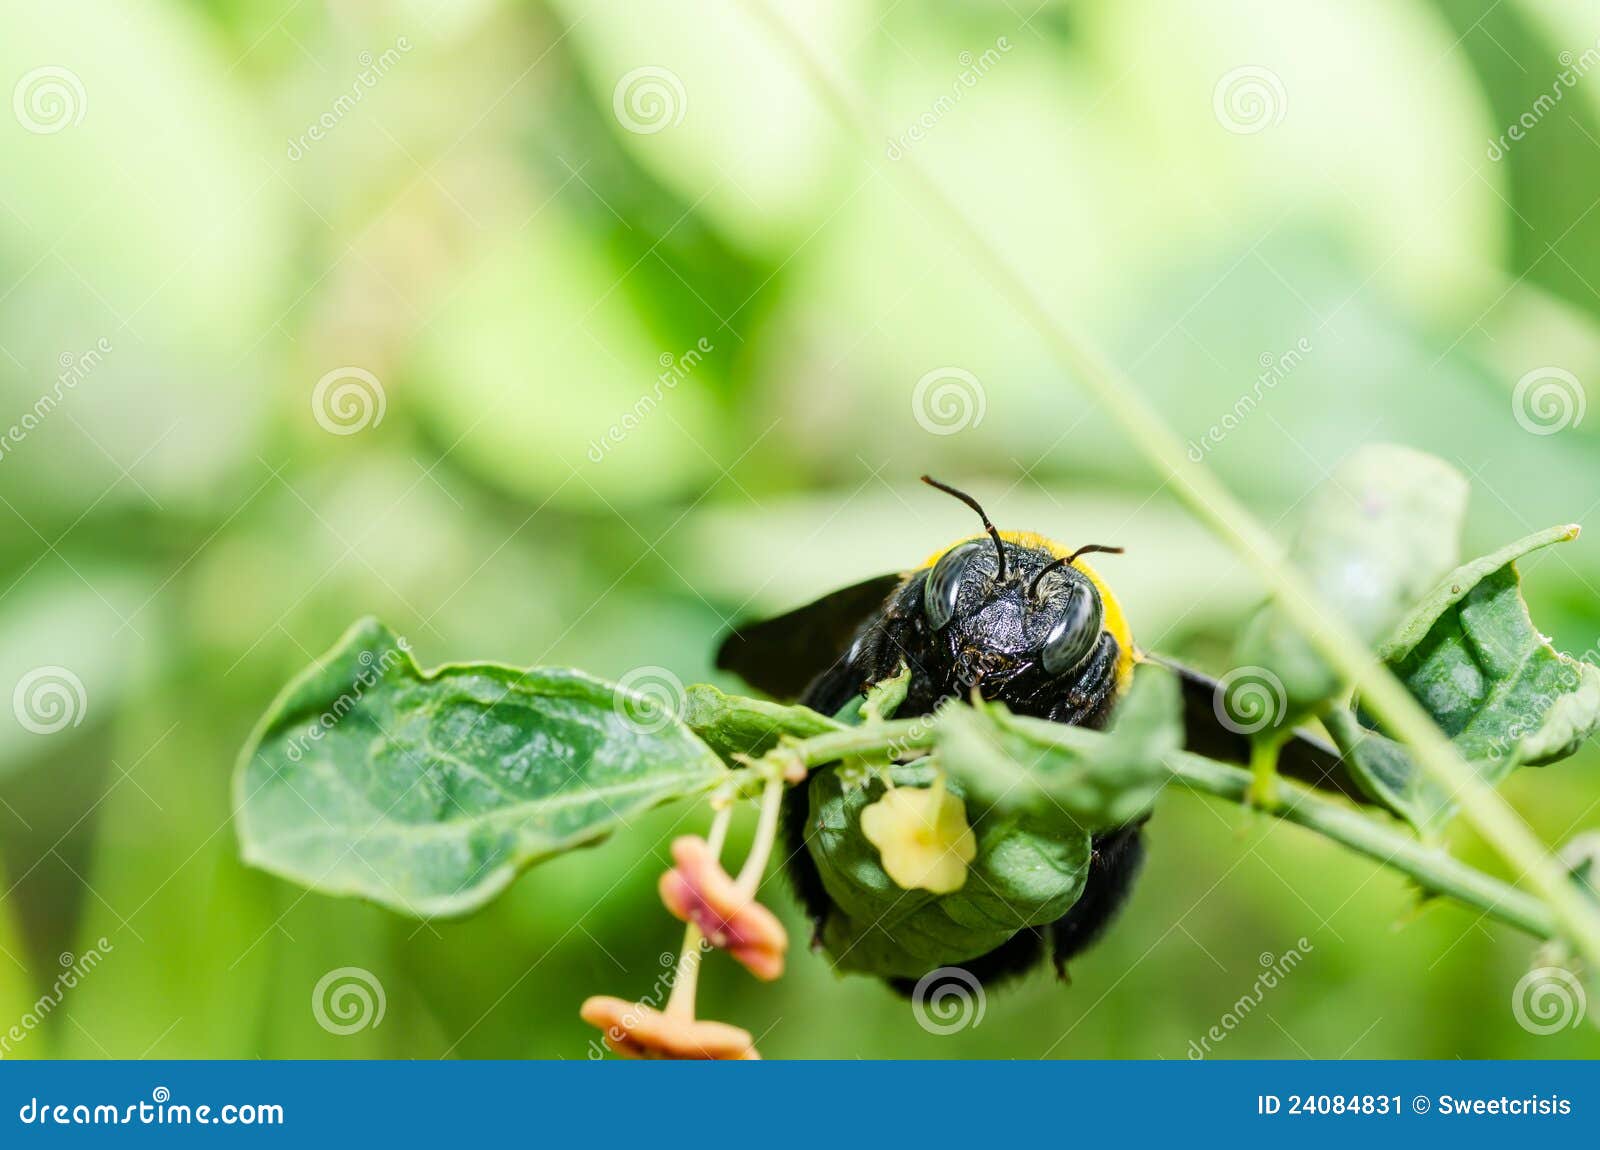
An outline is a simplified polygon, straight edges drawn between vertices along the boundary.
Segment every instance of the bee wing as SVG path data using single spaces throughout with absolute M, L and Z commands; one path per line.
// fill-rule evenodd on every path
M 1142 659 L 1165 666 L 1178 675 L 1183 699 L 1187 749 L 1197 754 L 1231 763 L 1247 764 L 1250 756 L 1249 737 L 1222 724 L 1217 703 L 1219 684 L 1216 679 L 1164 657 L 1145 653 Z M 1302 728 L 1280 749 L 1278 773 L 1323 790 L 1338 793 L 1365 805 L 1374 805 L 1373 800 L 1358 784 L 1345 766 L 1340 752 L 1325 740 Z
M 860 625 L 877 611 L 905 576 L 890 573 L 833 592 L 808 605 L 770 619 L 739 624 L 721 641 L 716 660 L 717 669 L 732 671 L 754 687 L 780 700 L 791 700 L 799 696 L 811 681 L 831 666 L 848 647 Z

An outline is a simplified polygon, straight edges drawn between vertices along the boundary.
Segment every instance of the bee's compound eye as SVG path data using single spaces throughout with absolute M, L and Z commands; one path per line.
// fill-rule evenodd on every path
M 1081 583 L 1073 587 L 1059 619 L 1048 636 L 1043 647 L 1042 660 L 1045 671 L 1051 675 L 1065 674 L 1080 665 L 1096 646 L 1102 627 L 1102 610 L 1098 595 L 1090 588 Z
M 954 613 L 963 579 L 972 560 L 981 548 L 975 543 L 967 543 L 954 548 L 939 559 L 925 580 L 923 594 L 924 613 L 931 628 L 937 632 L 947 626 Z

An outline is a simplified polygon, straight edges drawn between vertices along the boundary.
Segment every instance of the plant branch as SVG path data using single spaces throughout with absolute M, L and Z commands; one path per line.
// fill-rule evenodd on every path
M 1539 898 L 1510 886 L 1377 819 L 1321 797 L 1306 788 L 1280 781 L 1277 803 L 1269 815 L 1310 830 L 1412 878 L 1427 891 L 1449 897 L 1540 938 L 1552 938 L 1559 932 L 1553 911 Z M 1252 773 L 1186 752 L 1177 752 L 1165 760 L 1177 779 L 1188 788 L 1242 804 L 1249 796 L 1253 781 Z
M 1448 897 L 1537 937 L 1547 939 L 1560 934 L 1558 918 L 1544 901 L 1459 861 L 1443 850 L 1425 845 L 1409 833 L 1286 780 L 1280 780 L 1277 802 L 1264 815 L 1299 825 L 1416 881 L 1424 890 Z M 815 767 L 849 756 L 897 758 L 913 751 L 932 749 L 936 740 L 937 718 L 925 717 L 872 723 L 789 743 L 769 754 Z M 1191 790 L 1245 805 L 1255 782 L 1252 772 L 1179 750 L 1164 759 L 1175 780 Z M 1092 733 L 1066 727 L 1052 740 L 1045 724 L 1030 724 L 1028 737 L 1057 743 L 1070 750 L 1081 750 L 1081 738 Z
M 1359 688 L 1365 706 L 1395 735 L 1410 745 L 1424 771 L 1451 792 L 1466 819 L 1517 871 L 1528 876 L 1547 900 L 1563 929 L 1590 960 L 1600 966 L 1600 916 L 1568 879 L 1567 874 L 1503 797 L 1482 781 L 1406 689 L 1343 621 L 1328 614 L 1305 576 L 1286 561 L 1273 537 L 1206 467 L 1190 462 L 1183 444 L 1155 410 L 1097 347 L 1056 315 L 1024 277 L 990 243 L 977 226 L 909 154 L 896 164 L 927 202 L 941 214 L 951 236 L 1021 314 L 1197 516 L 1234 547 L 1276 594 L 1279 602 L 1311 642 L 1345 680 Z M 832 113 L 869 149 L 876 148 L 875 119 L 866 104 L 826 68 L 802 37 L 764 0 L 757 0 L 752 10 L 791 51 Z

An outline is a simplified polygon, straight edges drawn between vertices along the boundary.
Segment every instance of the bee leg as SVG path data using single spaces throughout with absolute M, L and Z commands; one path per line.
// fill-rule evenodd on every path
M 1053 960 L 1057 974 L 1066 980 L 1065 965 L 1067 961 L 1089 948 L 1112 921 L 1127 899 L 1144 859 L 1144 846 L 1140 824 L 1134 824 L 1101 835 L 1095 838 L 1087 883 L 1079 901 L 1049 928 Z

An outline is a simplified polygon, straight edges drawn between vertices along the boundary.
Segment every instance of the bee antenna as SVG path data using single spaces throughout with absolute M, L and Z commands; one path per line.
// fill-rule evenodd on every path
M 1059 567 L 1072 565 L 1079 556 L 1094 552 L 1120 554 L 1124 553 L 1124 547 L 1090 544 L 1081 547 L 1068 556 L 1057 558 L 1040 571 L 1033 579 L 1028 590 L 1029 598 L 1035 597 L 1045 575 Z
M 1007 576 L 1007 567 L 1005 553 L 1001 536 L 980 505 L 973 497 L 955 488 L 938 481 L 927 475 L 922 475 L 920 481 L 958 499 L 977 513 L 982 521 L 985 530 L 993 541 L 996 548 L 999 564 L 997 578 L 997 582 L 1004 583 Z

